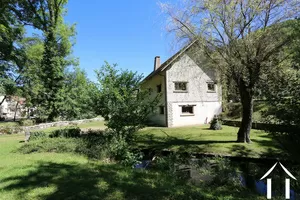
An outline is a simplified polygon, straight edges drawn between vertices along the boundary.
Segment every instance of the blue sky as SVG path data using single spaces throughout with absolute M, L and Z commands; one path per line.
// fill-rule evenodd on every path
M 162 15 L 156 0 L 130 0 L 108 1 L 92 0 L 86 1 L 70 0 L 67 6 L 68 12 L 65 18 L 66 23 L 77 23 L 77 29 L 76 44 L 74 47 L 74 55 L 80 59 L 80 67 L 86 71 L 90 80 L 95 80 L 94 75 L 94 70 L 102 66 L 105 60 L 111 63 L 117 63 L 119 68 L 133 70 L 146 75 L 153 70 L 154 56 L 161 56 L 162 62 L 175 53 L 173 42 L 171 35 L 166 32 L 164 27 L 165 19 Z

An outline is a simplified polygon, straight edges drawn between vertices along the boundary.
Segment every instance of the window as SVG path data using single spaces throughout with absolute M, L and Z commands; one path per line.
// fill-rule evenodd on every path
M 187 91 L 187 82 L 176 82 L 174 83 L 175 85 L 175 91 Z
M 181 111 L 182 115 L 194 115 L 194 106 L 192 105 L 183 105 L 185 106 L 181 106 Z
M 159 114 L 164 114 L 164 106 L 159 106 Z
M 206 91 L 211 92 L 216 92 L 215 87 L 215 83 L 211 82 L 208 82 L 207 84 L 207 88 L 208 90 Z
M 157 93 L 161 93 L 162 89 L 162 85 L 160 84 L 161 85 L 157 85 Z

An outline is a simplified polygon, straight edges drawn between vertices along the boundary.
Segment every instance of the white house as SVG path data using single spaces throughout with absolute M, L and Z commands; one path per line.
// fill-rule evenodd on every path
M 154 66 L 154 71 L 147 76 L 143 81 L 142 86 L 143 89 L 148 89 L 152 96 L 162 93 L 161 94 L 159 105 L 149 117 L 149 121 L 153 124 L 162 126 L 171 127 L 190 125 L 197 125 L 209 123 L 215 115 L 220 114 L 222 110 L 221 95 L 221 88 L 217 83 L 215 74 L 213 70 L 209 70 L 200 64 L 196 64 L 195 60 L 190 52 L 194 43 L 189 44 L 191 45 L 186 46 L 165 62 L 160 65 L 160 56 L 155 57 Z
M 10 120 L 14 118 L 16 115 L 16 118 L 21 118 L 23 112 L 25 112 L 25 110 L 24 103 L 25 99 L 20 97 L 14 96 L 9 96 L 6 98 L 4 99 L 4 97 L 5 96 L 0 96 L 0 102 L 4 102 L 1 104 L 0 109 L 0 118 L 8 120 Z

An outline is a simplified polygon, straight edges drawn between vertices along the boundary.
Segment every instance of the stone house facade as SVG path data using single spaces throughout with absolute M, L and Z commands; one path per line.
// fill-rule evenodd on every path
M 142 86 L 143 89 L 148 89 L 150 94 L 154 96 L 160 94 L 160 101 L 158 106 L 149 117 L 150 124 L 152 124 L 169 127 L 206 124 L 210 122 L 214 116 L 220 114 L 222 110 L 222 102 L 221 87 L 216 80 L 214 71 L 207 69 L 203 66 L 199 66 L 193 59 L 189 51 L 192 47 L 193 43 L 182 49 L 160 66 L 160 57 L 155 57 L 154 66 L 154 71 L 147 76 L 143 81 Z

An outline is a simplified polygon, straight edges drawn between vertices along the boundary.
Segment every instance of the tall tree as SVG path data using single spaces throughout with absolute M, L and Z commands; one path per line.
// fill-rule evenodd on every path
M 237 136 L 237 142 L 251 142 L 250 137 L 250 132 L 252 123 L 253 103 L 253 97 L 257 89 L 258 84 L 264 74 L 276 69 L 279 63 L 286 58 L 275 56 L 282 52 L 282 49 L 290 44 L 293 38 L 293 32 L 287 23 L 281 23 L 299 16 L 300 2 L 296 0 L 195 0 L 185 0 L 178 6 L 167 4 L 160 4 L 163 10 L 169 16 L 168 20 L 169 30 L 175 32 L 177 37 L 192 40 L 197 40 L 202 53 L 212 61 L 218 71 L 223 75 L 233 79 L 239 91 L 242 107 L 242 121 Z
M 38 0 L 34 1 L 30 0 L 20 0 L 18 1 L 12 1 L 10 9 L 18 18 L 23 24 L 30 25 L 42 31 L 43 33 L 44 49 L 41 64 L 41 73 L 40 75 L 44 90 L 41 96 L 44 100 L 42 104 L 41 104 L 45 111 L 49 121 L 53 121 L 59 114 L 59 102 L 61 99 L 59 96 L 59 90 L 63 87 L 64 75 L 64 71 L 67 66 L 74 63 L 67 57 L 72 53 L 71 48 L 74 42 L 72 38 L 75 34 L 75 26 L 70 26 L 64 23 L 63 16 L 67 10 L 63 7 L 67 4 L 67 0 Z
M 74 67 L 72 71 L 65 72 L 66 76 L 64 83 L 64 87 L 59 91 L 59 96 L 64 99 L 60 103 L 59 108 L 59 112 L 60 116 L 64 119 L 70 120 L 75 119 L 84 119 L 94 117 L 96 116 L 94 108 L 95 100 L 93 97 L 97 94 L 97 89 L 95 83 L 89 81 L 85 72 L 78 67 Z
M 19 72 L 22 71 L 22 67 L 24 59 L 23 58 L 24 52 L 15 44 L 22 39 L 24 34 L 24 29 L 22 25 L 19 21 L 10 11 L 9 6 L 9 2 L 5 0 L 0 2 L 0 94 L 4 94 L 4 98 L 0 102 L 0 106 L 5 101 L 6 97 L 10 95 L 14 95 L 17 91 L 17 86 L 20 79 Z

